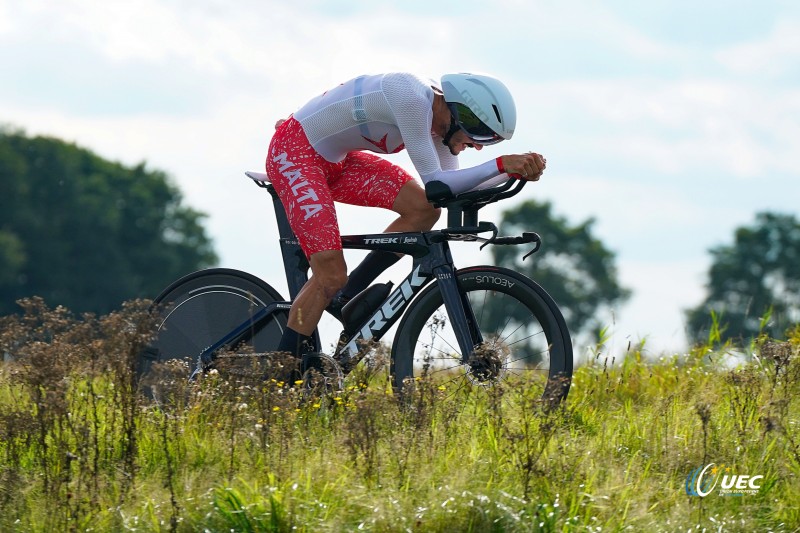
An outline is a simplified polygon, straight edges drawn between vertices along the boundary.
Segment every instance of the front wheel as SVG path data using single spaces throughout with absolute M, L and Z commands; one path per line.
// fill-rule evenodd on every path
M 392 372 L 395 389 L 401 390 L 416 378 L 427 376 L 439 378 L 446 389 L 475 385 L 488 385 L 503 379 L 524 381 L 525 386 L 536 387 L 543 399 L 551 402 L 565 399 L 569 390 L 573 368 L 573 356 L 571 338 L 560 310 L 544 289 L 527 277 L 505 268 L 484 266 L 458 270 L 457 277 L 460 288 L 468 299 L 483 339 L 465 364 L 462 359 L 437 283 L 425 289 L 413 303 L 399 325 L 392 350 Z

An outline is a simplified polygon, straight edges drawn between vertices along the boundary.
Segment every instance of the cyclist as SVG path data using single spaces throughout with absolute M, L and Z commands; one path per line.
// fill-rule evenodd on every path
M 406 149 L 422 182 L 441 181 L 456 195 L 506 173 L 536 182 L 546 167 L 546 160 L 538 153 L 503 155 L 474 167 L 459 169 L 457 155 L 467 148 L 479 149 L 512 137 L 516 122 L 516 107 L 507 86 L 490 75 L 463 73 L 443 75 L 440 83 L 404 73 L 359 76 L 310 100 L 286 120 L 279 120 L 266 159 L 266 171 L 283 204 L 293 230 L 310 263 L 312 276 L 292 303 L 287 327 L 277 350 L 301 357 L 311 349 L 311 337 L 324 311 L 336 296 L 335 310 L 366 287 L 400 258 L 396 253 L 372 250 L 348 278 L 333 201 L 393 210 L 400 216 L 386 227 L 385 232 L 430 231 L 441 213 L 429 203 L 423 188 L 406 170 L 373 153 L 387 154 Z

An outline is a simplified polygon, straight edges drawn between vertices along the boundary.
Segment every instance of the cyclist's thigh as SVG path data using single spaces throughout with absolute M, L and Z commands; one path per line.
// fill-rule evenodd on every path
M 402 187 L 408 182 L 414 180 L 413 176 L 402 168 L 374 154 L 367 152 L 350 152 L 343 162 L 340 173 L 330 180 L 330 188 L 336 201 L 353 205 L 385 208 L 392 209 L 394 202 Z
M 331 164 L 319 155 L 309 143 L 299 123 L 291 118 L 278 128 L 271 142 L 266 163 L 266 171 L 283 205 L 292 229 L 307 257 L 317 252 L 342 249 L 341 241 L 334 203 L 334 197 L 328 184 L 328 177 L 336 173 L 339 165 Z

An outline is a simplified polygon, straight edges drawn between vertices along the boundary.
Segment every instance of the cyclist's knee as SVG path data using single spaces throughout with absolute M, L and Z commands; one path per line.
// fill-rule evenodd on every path
M 418 231 L 425 231 L 431 229 L 438 220 L 441 214 L 441 209 L 435 207 L 428 202 L 425 192 L 416 182 L 409 182 L 402 188 L 395 201 L 393 208 L 407 223 L 408 227 Z
M 434 207 L 426 201 L 423 203 L 417 204 L 400 215 L 404 216 L 417 231 L 426 231 L 431 229 L 438 220 L 441 214 L 441 209 Z
M 434 225 L 439 219 L 441 215 L 441 208 L 433 207 L 430 203 L 426 203 L 428 209 L 422 213 L 422 217 L 421 224 L 424 227 L 421 229 L 427 230 L 431 229 Z

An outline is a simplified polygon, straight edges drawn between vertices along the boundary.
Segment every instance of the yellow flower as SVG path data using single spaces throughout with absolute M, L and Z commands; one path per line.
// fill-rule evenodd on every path
M 279 411 L 280 409 L 280 407 L 278 406 L 274 406 L 272 409 L 272 411 Z

